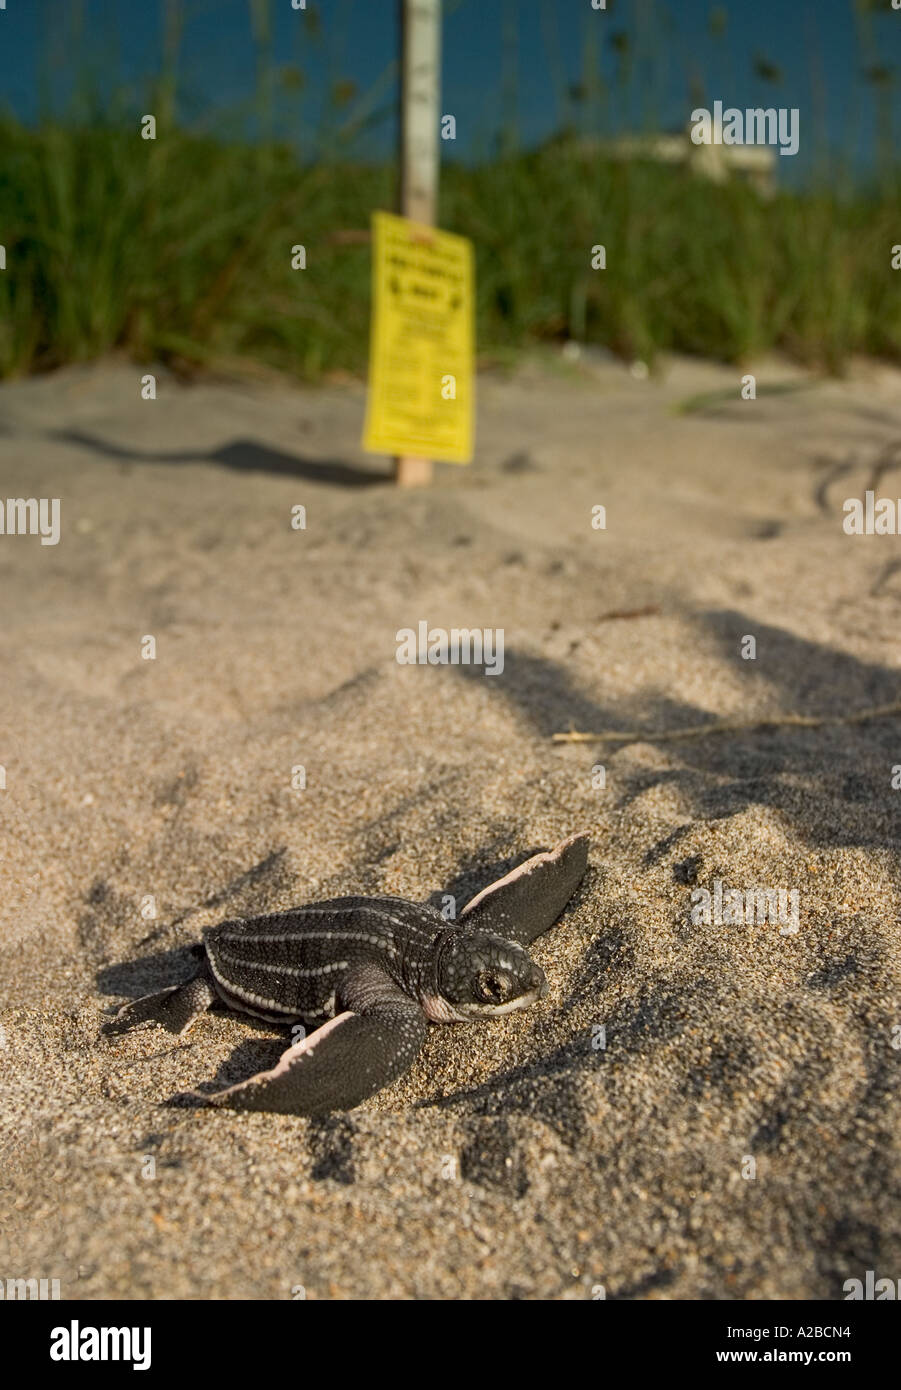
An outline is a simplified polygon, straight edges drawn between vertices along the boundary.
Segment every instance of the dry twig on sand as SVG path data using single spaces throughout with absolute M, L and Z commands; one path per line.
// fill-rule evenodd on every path
M 552 735 L 552 743 L 570 743 L 595 742 L 612 743 L 678 741 L 702 738 L 707 736 L 761 729 L 783 727 L 817 728 L 828 725 L 855 725 L 878 719 L 901 715 L 901 700 L 889 704 L 862 709 L 846 715 L 807 716 L 798 714 L 790 714 L 739 721 L 723 721 L 663 731 L 609 731 L 597 733 L 579 731 L 557 732 Z

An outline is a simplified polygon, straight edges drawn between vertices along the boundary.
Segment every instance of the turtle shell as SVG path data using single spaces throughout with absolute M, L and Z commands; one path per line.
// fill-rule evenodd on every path
M 206 931 L 204 942 L 217 990 L 230 1006 L 273 1020 L 307 1019 L 320 1023 L 335 1016 L 341 983 L 348 970 L 364 963 L 374 963 L 410 994 L 412 982 L 419 982 L 434 956 L 437 939 L 448 925 L 435 909 L 398 898 L 352 896 L 315 903 L 264 917 L 226 921 Z

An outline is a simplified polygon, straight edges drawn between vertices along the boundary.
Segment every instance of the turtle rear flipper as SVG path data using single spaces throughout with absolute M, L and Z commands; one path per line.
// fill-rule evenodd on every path
M 275 1067 L 225 1090 L 206 1096 L 193 1095 L 213 1105 L 240 1110 L 253 1110 L 309 1116 L 318 1116 L 355 1107 L 404 1073 L 416 1060 L 429 1026 L 418 1004 L 409 998 L 383 972 L 373 967 L 364 967 L 350 974 L 341 991 L 341 1002 L 347 1009 L 284 1053 Z
M 141 997 L 124 1005 L 115 1016 L 102 1026 L 101 1031 L 104 1035 L 116 1035 L 147 1022 L 156 1023 L 177 1034 L 184 1034 L 201 1015 L 209 1009 L 217 996 L 212 982 L 204 970 L 183 984 Z
M 558 918 L 583 877 L 587 867 L 589 839 L 583 832 L 561 842 L 551 850 L 536 855 L 494 883 L 489 885 L 467 903 L 460 916 L 460 928 L 490 932 L 525 946 L 548 930 Z

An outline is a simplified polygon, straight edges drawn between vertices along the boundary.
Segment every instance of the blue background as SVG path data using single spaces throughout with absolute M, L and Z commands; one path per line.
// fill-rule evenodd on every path
M 891 10 L 891 0 L 731 0 L 716 6 L 701 0 L 608 0 L 608 11 L 593 11 L 590 0 L 444 0 L 442 108 L 457 118 L 457 141 L 442 156 L 470 159 L 493 153 L 502 129 L 516 128 L 520 142 L 534 145 L 567 121 L 600 131 L 683 128 L 701 91 L 704 104 L 799 106 L 801 113 L 801 153 L 779 161 L 779 175 L 792 183 L 815 168 L 824 146 L 843 151 L 864 174 L 872 166 L 877 127 L 874 93 L 860 73 L 875 64 L 894 68 L 895 85 L 888 93 L 896 150 L 901 130 L 901 10 Z M 0 17 L 0 102 L 23 120 L 36 120 L 43 105 L 66 106 L 79 76 L 89 70 L 105 104 L 116 91 L 135 108 L 146 94 L 145 82 L 162 68 L 165 13 L 185 15 L 178 61 L 178 117 L 207 130 L 255 135 L 259 130 L 254 99 L 258 55 L 251 24 L 251 0 L 9 0 Z M 303 73 L 302 93 L 275 82 L 273 132 L 310 153 L 334 82 L 350 80 L 362 95 L 380 83 L 370 103 L 351 96 L 342 113 L 351 123 L 369 113 L 377 118 L 357 138 L 355 152 L 369 158 L 389 154 L 396 134 L 394 71 L 398 40 L 396 0 L 330 0 L 297 12 L 287 0 L 269 0 L 272 60 Z M 607 83 L 607 109 L 576 100 L 586 61 Z M 633 55 L 633 81 L 617 89 L 618 56 L 610 37 L 625 32 Z M 775 85 L 754 74 L 758 54 L 782 71 Z M 725 30 L 718 40 L 711 31 L 712 10 L 725 17 Z M 860 32 L 869 32 L 869 45 L 860 46 Z

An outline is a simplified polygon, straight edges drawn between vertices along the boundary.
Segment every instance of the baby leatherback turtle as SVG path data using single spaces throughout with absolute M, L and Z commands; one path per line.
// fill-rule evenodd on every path
M 403 1074 L 413 1063 L 427 1035 L 428 1022 L 463 1022 L 502 1015 L 531 1005 L 548 992 L 544 975 L 524 948 L 554 924 L 582 879 L 587 864 L 588 836 L 580 833 L 531 858 L 469 900 L 457 923 L 449 923 L 434 907 L 394 897 L 352 896 L 317 902 L 276 914 L 223 922 L 205 931 L 203 945 L 194 948 L 201 964 L 191 980 L 126 1004 L 102 1031 L 115 1034 L 150 1021 L 182 1035 L 218 998 L 236 1009 L 276 1022 L 311 1024 L 316 1030 L 284 1052 L 275 1067 L 212 1095 L 191 1095 L 215 1106 L 313 1116 L 354 1107 Z

